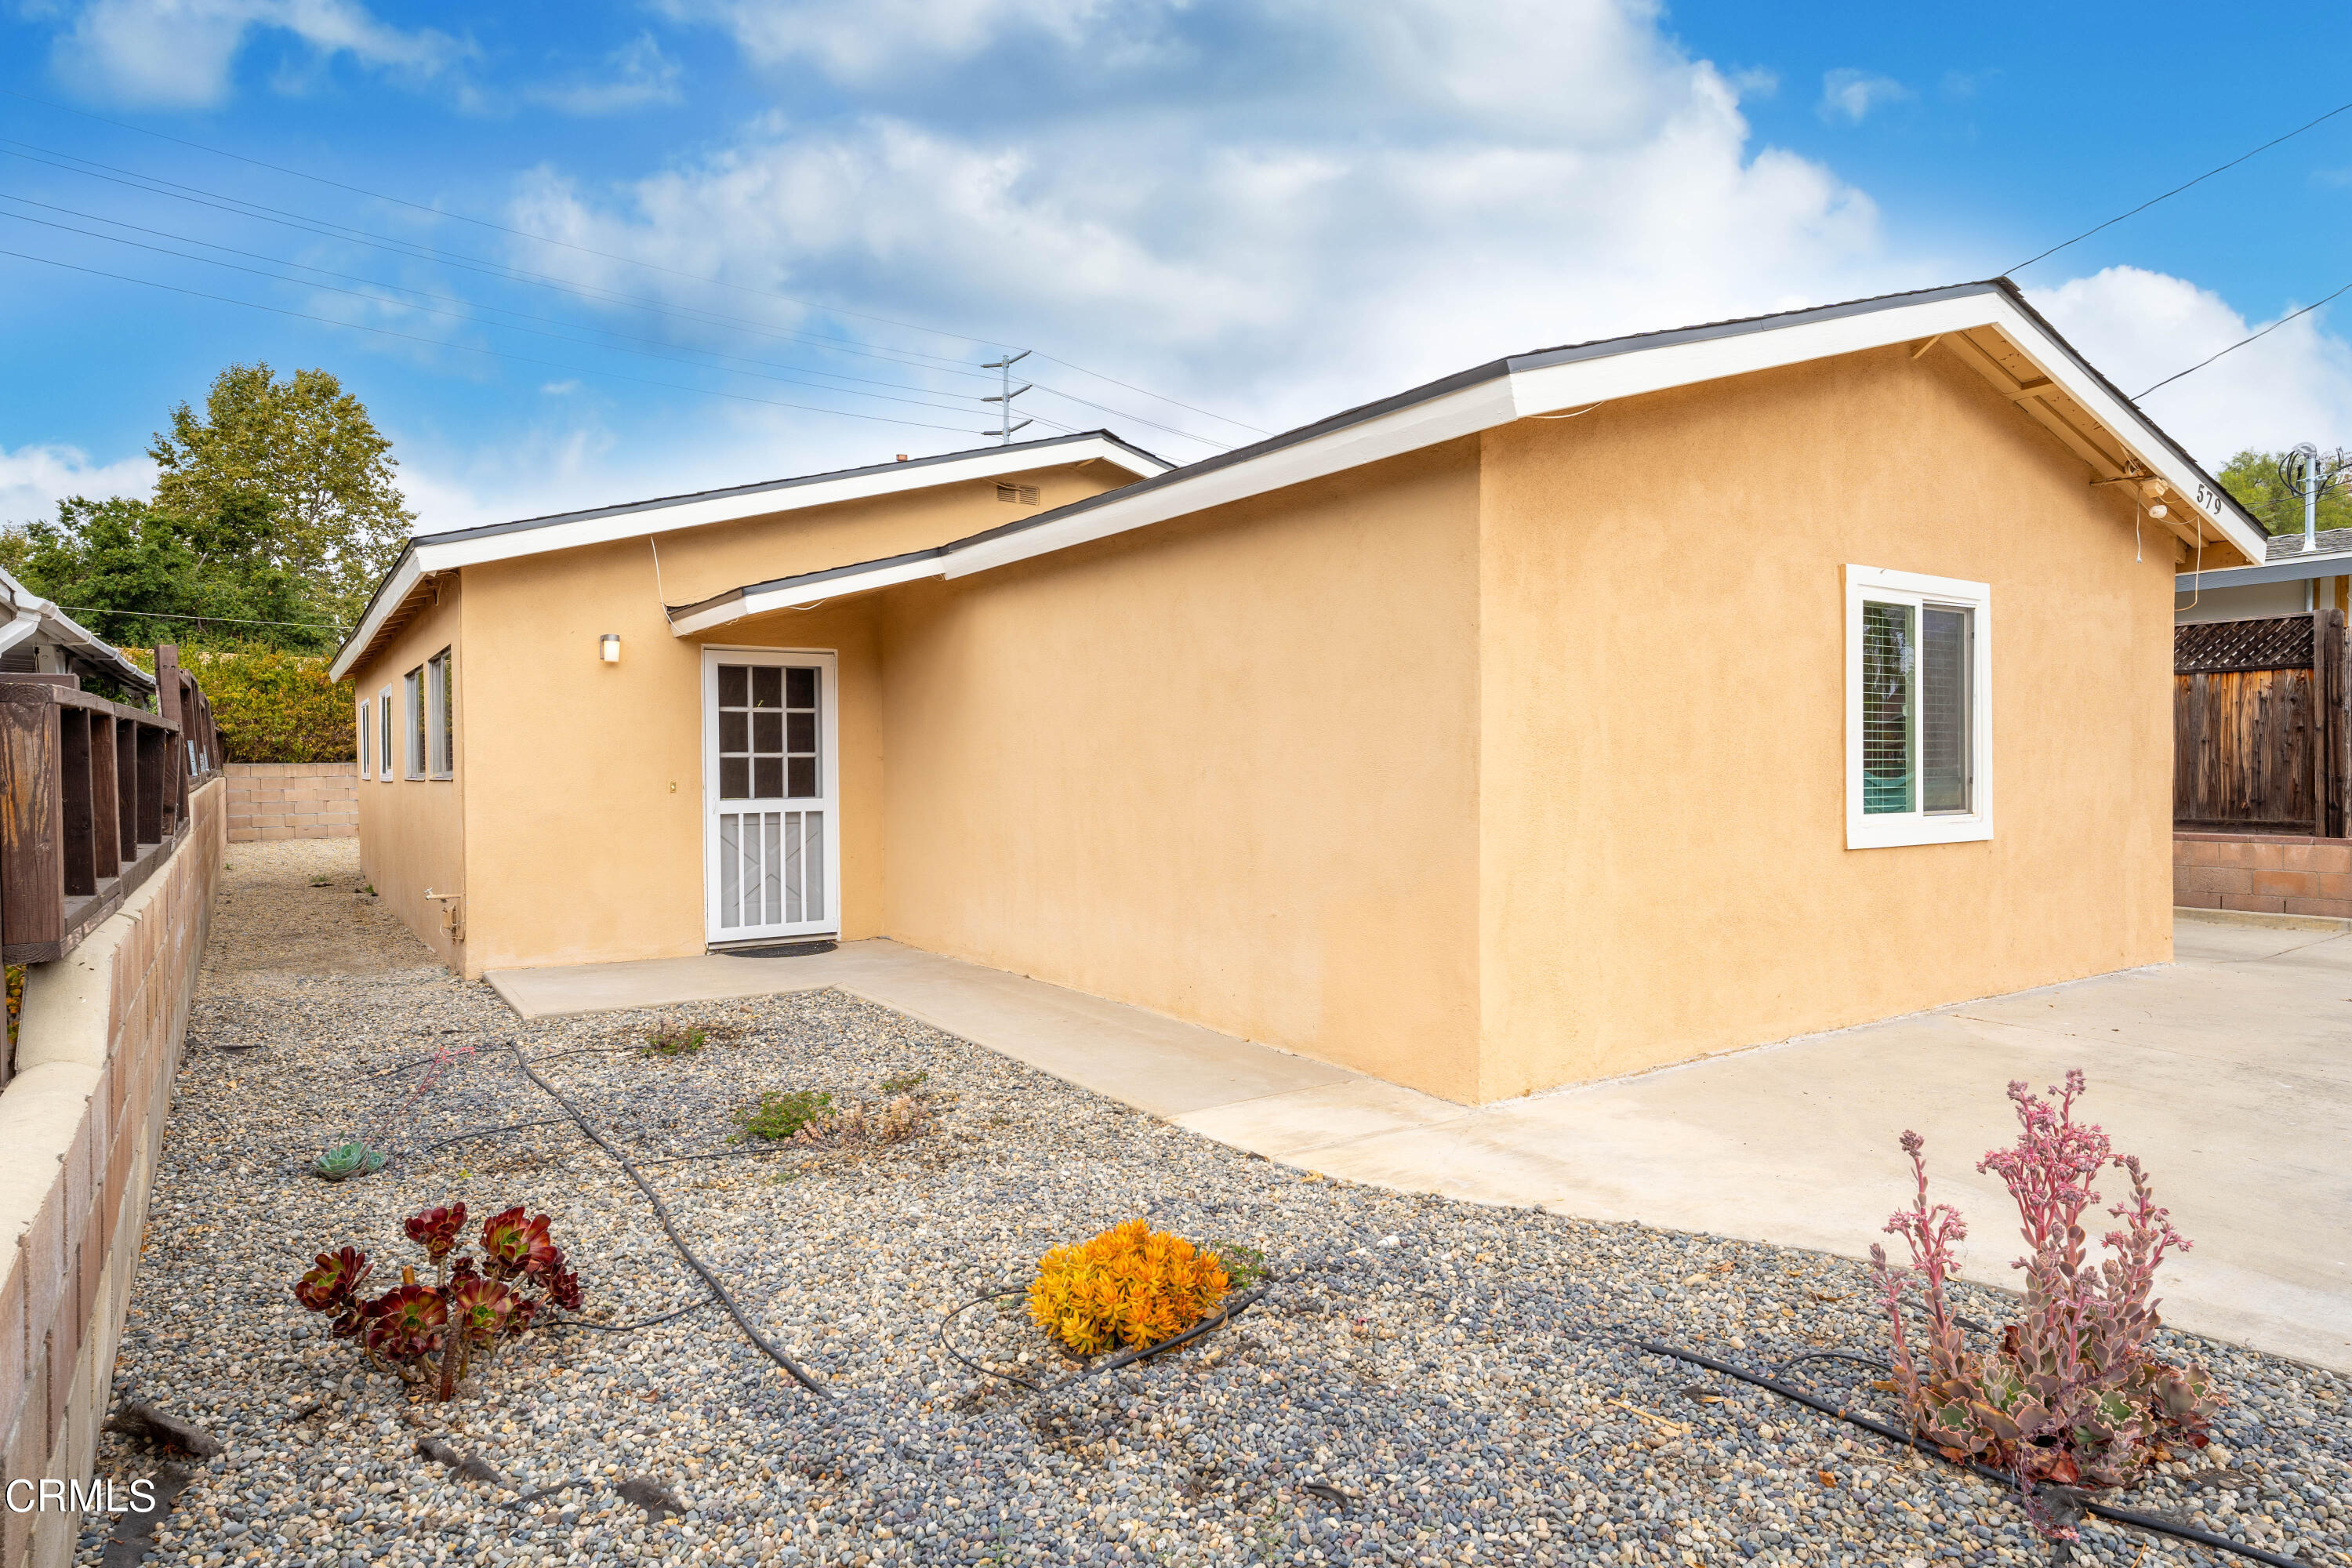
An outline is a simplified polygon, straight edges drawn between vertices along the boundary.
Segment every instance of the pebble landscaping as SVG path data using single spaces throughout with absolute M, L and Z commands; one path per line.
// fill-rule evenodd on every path
M 1884 1352 L 1885 1331 L 1860 1265 L 1811 1252 L 1347 1185 L 1211 1142 L 861 1000 L 834 993 L 522 1023 L 485 986 L 455 981 L 362 892 L 348 840 L 234 846 L 156 1187 L 116 1389 L 194 1423 L 223 1441 L 153 1532 L 154 1563 L 1308 1563 L 1925 1564 L 2051 1562 L 2006 1490 L 1749 1386 L 1621 1342 L 1646 1337 L 1763 1370 L 1885 1414 L 1871 1367 L 1812 1352 Z M 399 1235 L 407 1213 L 457 1198 L 480 1216 L 516 1202 L 547 1213 L 587 1289 L 586 1318 L 622 1325 L 691 1309 L 636 1332 L 536 1329 L 456 1404 L 418 1404 L 297 1306 L 289 1289 L 316 1250 L 357 1244 L 389 1269 L 421 1258 Z M 1234 1324 L 1164 1357 L 1035 1395 L 960 1367 L 938 1342 L 949 1310 L 1025 1275 L 1040 1252 L 1138 1215 L 1192 1237 L 1262 1250 L 1275 1288 Z M 2166 1354 L 2203 1358 L 2230 1396 L 2215 1442 L 2118 1500 L 2325 1565 L 2351 1564 L 2352 1433 L 2344 1378 L 2273 1357 L 2167 1335 Z M 819 1089 L 853 1102 L 918 1073 L 930 1124 L 903 1144 L 741 1152 L 730 1114 L 763 1089 Z M 765 1332 L 828 1384 L 833 1399 L 803 1392 L 707 1298 L 627 1178 L 517 1068 L 519 1051 L 648 1172 L 684 1235 Z M 958 1321 L 965 1353 L 1050 1384 L 1069 1371 L 1014 1301 Z M 2242 1561 L 2154 1534 L 2087 1521 L 2074 1560 L 2120 1567 Z M 366 1132 L 398 1151 L 383 1173 L 339 1184 L 306 1173 L 322 1144 Z M 125 1482 L 170 1461 L 131 1437 L 105 1436 L 100 1473 Z M 667 1058 L 640 1048 L 656 1026 L 704 1027 L 700 1051 Z M 418 1454 L 424 1437 L 485 1462 L 506 1488 Z M 1959 1310 L 1996 1325 L 2004 1299 L 1963 1286 Z M 120 1521 L 91 1517 L 79 1560 L 95 1565 Z

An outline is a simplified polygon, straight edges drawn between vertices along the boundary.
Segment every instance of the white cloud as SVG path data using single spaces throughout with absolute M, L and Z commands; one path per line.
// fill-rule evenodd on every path
M 681 100 L 681 68 L 667 57 L 652 35 L 644 34 L 607 57 L 607 73 L 601 77 L 526 89 L 522 96 L 529 101 L 571 115 L 593 116 L 623 112 L 658 104 L 673 104 Z
M 1113 19 L 1119 10 L 1108 0 L 660 0 L 661 9 L 675 21 L 710 24 L 730 33 L 748 59 L 762 68 L 807 61 L 838 80 L 862 82 L 914 66 L 968 58 L 1011 33 L 1066 44 L 1076 43 L 1097 25 Z M 1148 20 L 1153 14 L 1180 6 L 1183 0 L 1148 0 L 1125 9 L 1129 17 Z
M 2326 331 L 2326 308 L 2293 321 L 2148 395 L 2144 405 L 2152 416 L 2210 469 L 2243 448 L 2278 450 L 2308 439 L 2327 447 L 2352 442 L 2352 345 Z M 2126 393 L 2134 395 L 2239 341 L 2298 307 L 2291 304 L 2267 319 L 2250 321 L 2214 293 L 2177 277 L 2130 267 L 2116 267 L 2029 294 L 2034 305 Z
M 0 447 L 0 523 L 24 523 L 55 518 L 58 500 L 79 494 L 97 499 L 116 495 L 147 496 L 152 490 L 155 471 L 153 462 L 142 455 L 109 463 L 95 462 L 80 448 L 55 444 L 26 446 L 12 451 Z
M 226 100 L 237 55 L 256 35 L 273 32 L 291 36 L 316 62 L 345 55 L 362 66 L 414 80 L 433 78 L 464 56 L 466 48 L 446 35 L 429 29 L 404 31 L 384 25 L 354 0 L 88 0 L 53 45 L 52 67 L 62 80 L 86 97 L 114 103 L 175 108 L 209 107 Z
M 1938 280 L 1950 269 L 1929 259 L 1891 264 L 1879 254 L 1874 204 L 1818 163 L 1750 142 L 1735 89 L 1711 66 L 1677 53 L 1639 0 L 1508 0 L 1470 12 L 1433 0 L 1108 8 L 1048 0 L 968 0 L 910 47 L 981 60 L 965 75 L 856 120 L 811 128 L 771 119 L 718 152 L 611 191 L 589 191 L 550 170 L 528 179 L 512 207 L 517 226 L 740 286 L 1027 342 L 1267 425 L 1300 418 L 1510 351 Z M 728 11 L 755 63 L 792 58 L 854 79 L 869 63 L 835 23 L 859 11 L 820 3 Z M 596 268 L 583 280 L 795 325 L 793 310 L 630 268 Z M 970 108 L 1008 37 L 1033 51 L 1023 112 L 1001 115 Z M 1057 416 L 1094 424 L 1105 416 L 1062 407 Z
M 1908 100 L 1914 94 L 1895 79 L 1850 68 L 1837 68 L 1824 74 L 1822 94 L 1816 110 L 1824 121 L 1857 125 L 1881 105 Z

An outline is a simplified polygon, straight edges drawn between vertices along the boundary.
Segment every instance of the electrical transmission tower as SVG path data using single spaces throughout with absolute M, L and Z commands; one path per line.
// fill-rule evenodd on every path
M 1034 421 L 1024 418 L 1017 424 L 1012 422 L 1013 399 L 1032 389 L 1033 383 L 1014 390 L 1010 384 L 1010 370 L 1013 364 L 1027 357 L 1032 351 L 1024 351 L 985 363 L 981 368 L 997 368 L 1001 374 L 1001 390 L 999 395 L 984 397 L 982 401 L 1000 405 L 1000 444 L 1009 444 L 1013 434 Z

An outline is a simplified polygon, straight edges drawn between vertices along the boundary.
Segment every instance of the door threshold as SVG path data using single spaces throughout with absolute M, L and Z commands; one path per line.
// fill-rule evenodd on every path
M 709 954 L 751 958 L 775 958 L 806 956 L 834 952 L 838 944 L 837 938 L 833 936 L 817 936 L 803 939 L 778 940 L 754 940 L 721 944 L 707 944 L 707 951 Z

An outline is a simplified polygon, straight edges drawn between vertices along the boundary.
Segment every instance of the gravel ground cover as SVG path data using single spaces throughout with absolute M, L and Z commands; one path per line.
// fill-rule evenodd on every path
M 364 895 L 349 843 L 234 847 L 118 1370 L 118 1392 L 186 1416 L 226 1442 L 155 1532 L 154 1561 L 175 1563 L 1505 1563 L 1921 1564 L 2049 1561 L 2005 1491 L 1748 1386 L 1617 1342 L 1652 1337 L 1763 1369 L 1823 1350 L 1883 1351 L 1885 1334 L 1860 1266 L 1820 1254 L 1344 1185 L 1204 1141 L 892 1013 L 836 993 L 522 1024 L 485 987 L 456 982 Z M 710 1305 L 635 1332 L 534 1331 L 493 1372 L 488 1390 L 446 1406 L 415 1404 L 295 1305 L 288 1288 L 314 1251 L 351 1242 L 392 1265 L 412 1256 L 398 1222 L 422 1205 L 462 1198 L 478 1216 L 518 1201 L 549 1213 L 586 1287 L 588 1317 L 630 1324 L 705 1299 L 628 1180 L 517 1068 L 518 1047 L 615 1142 L 646 1162 L 681 1230 L 762 1327 L 839 1394 L 805 1394 Z M 1264 1304 L 1192 1348 L 1035 1397 L 966 1373 L 939 1349 L 941 1315 L 996 1285 L 1022 1280 L 1039 1252 L 1139 1214 L 1191 1237 L 1262 1249 L 1277 1282 Z M 2123 1500 L 2325 1564 L 2346 1564 L 2352 1428 L 2336 1376 L 2206 1342 L 2167 1348 L 2208 1361 L 2231 1397 L 2216 1446 Z M 854 1101 L 916 1072 L 932 1121 L 922 1136 L 887 1148 L 737 1153 L 730 1113 L 761 1089 L 820 1089 Z M 1063 1363 L 1014 1311 L 982 1307 L 960 1321 L 959 1344 L 1042 1380 Z M 2075 1560 L 2124 1566 L 2234 1560 L 2161 1537 L 2088 1523 Z M 321 1143 L 366 1130 L 402 1151 L 381 1174 L 334 1185 L 303 1173 Z M 1789 1366 L 1790 1379 L 1884 1410 L 1868 1367 L 1828 1358 Z M 480 1458 L 516 1484 L 501 1489 L 417 1456 L 421 1436 Z M 710 1043 L 677 1058 L 638 1049 L 657 1023 L 702 1025 Z M 123 1480 L 155 1468 L 153 1454 L 110 1435 L 100 1470 Z M 635 1477 L 667 1487 L 684 1511 L 646 1508 L 619 1489 Z M 2003 1300 L 1962 1287 L 1959 1310 L 1993 1324 Z M 98 1562 L 105 1521 L 92 1520 L 81 1561 Z

